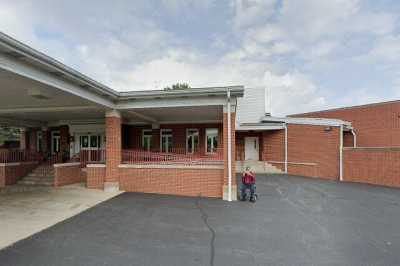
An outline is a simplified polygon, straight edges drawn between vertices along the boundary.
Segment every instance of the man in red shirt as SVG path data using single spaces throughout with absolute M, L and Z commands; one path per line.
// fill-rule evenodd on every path
M 241 201 L 245 201 L 247 197 L 247 190 L 250 190 L 250 202 L 255 202 L 255 184 L 256 180 L 255 175 L 250 169 L 250 167 L 246 167 L 246 169 L 242 177 L 242 184 L 241 188 L 240 199 Z

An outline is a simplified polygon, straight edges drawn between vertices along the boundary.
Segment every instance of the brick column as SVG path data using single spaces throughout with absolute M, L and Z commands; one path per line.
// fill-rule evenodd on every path
M 20 150 L 26 150 L 27 146 L 26 134 L 26 130 L 25 128 L 21 128 L 20 131 L 20 135 L 19 139 L 20 145 Z
M 119 166 L 121 163 L 121 117 L 119 111 L 115 110 L 111 110 L 106 113 L 106 173 L 104 186 L 104 190 L 112 192 L 119 190 Z
M 31 151 L 37 151 L 37 131 L 31 128 L 30 130 L 26 131 L 26 132 L 28 139 L 28 144 L 29 142 L 28 149 Z
M 235 106 L 232 106 L 231 109 L 231 165 L 232 187 L 232 200 L 237 200 L 237 189 L 236 170 L 235 149 L 236 151 L 235 129 L 235 125 L 236 117 Z M 223 138 L 224 160 L 224 169 L 223 192 L 223 199 L 228 201 L 228 142 L 228 115 L 226 106 L 224 106 L 223 123 Z
M 47 154 L 49 151 L 50 153 L 51 145 L 49 147 L 50 141 L 50 133 L 47 127 L 42 127 L 42 149 L 44 154 Z
M 159 152 L 161 149 L 160 143 L 160 128 L 159 124 L 152 124 L 152 151 L 157 152 Z
M 69 129 L 67 125 L 63 125 L 59 127 L 60 135 L 60 152 L 62 156 L 63 161 L 66 161 L 69 157 L 70 152 L 69 145 Z

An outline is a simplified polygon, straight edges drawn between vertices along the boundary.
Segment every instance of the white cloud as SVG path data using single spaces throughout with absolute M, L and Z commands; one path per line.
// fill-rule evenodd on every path
M 264 86 L 272 89 L 274 114 L 287 114 L 325 108 L 328 104 L 324 96 L 328 88 L 318 86 L 319 77 L 315 76 L 321 69 L 330 70 L 329 66 L 342 64 L 341 57 L 335 53 L 345 50 L 347 56 L 368 51 L 346 51 L 349 40 L 365 42 L 366 36 L 376 41 L 366 43 L 372 47 L 363 59 L 390 62 L 394 65 L 400 60 L 400 39 L 395 32 L 398 15 L 390 12 L 372 12 L 365 9 L 360 0 L 332 0 L 328 1 L 314 0 L 232 0 L 226 13 L 234 17 L 226 17 L 226 32 L 217 31 L 210 33 L 211 47 L 217 48 L 219 55 L 205 49 L 193 48 L 196 41 L 196 32 L 191 32 L 183 39 L 184 25 L 177 31 L 169 31 L 156 20 L 158 16 L 175 18 L 194 10 L 210 9 L 222 2 L 214 0 L 199 1 L 193 0 L 161 0 L 162 8 L 155 10 L 150 1 L 124 2 L 103 2 L 96 5 L 83 1 L 73 0 L 62 2 L 0 2 L 0 29 L 67 64 L 118 90 L 135 90 L 161 88 L 179 81 L 188 82 L 193 86 L 204 86 L 242 84 L 246 86 Z
M 270 103 L 271 113 L 276 116 L 290 114 L 300 113 L 312 110 L 320 109 L 326 106 L 326 99 L 320 95 L 317 87 L 308 76 L 296 71 L 282 75 L 277 75 L 267 71 L 264 76 L 265 83 L 268 89 L 269 95 L 271 100 L 267 100 L 267 103 Z
M 233 21 L 235 26 L 239 28 L 250 26 L 257 22 L 264 21 L 270 17 L 275 11 L 274 7 L 276 3 L 276 0 L 236 0 L 232 3 L 235 10 L 235 16 Z
M 400 36 L 389 35 L 381 38 L 377 40 L 374 46 L 367 53 L 354 58 L 363 63 L 371 63 L 379 61 L 384 62 L 398 63 L 400 59 Z

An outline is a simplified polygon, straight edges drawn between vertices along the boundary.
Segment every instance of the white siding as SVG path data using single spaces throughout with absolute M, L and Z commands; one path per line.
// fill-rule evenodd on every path
M 265 116 L 265 88 L 260 87 L 258 88 L 245 88 L 243 97 L 237 99 L 237 126 L 241 123 L 256 123 L 260 122 L 260 119 Z

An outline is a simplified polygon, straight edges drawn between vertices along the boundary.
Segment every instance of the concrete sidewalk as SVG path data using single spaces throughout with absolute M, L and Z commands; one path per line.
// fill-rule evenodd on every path
M 79 213 L 119 194 L 120 193 L 106 193 L 100 190 L 95 190 L 87 189 L 81 184 L 76 184 L 59 188 L 47 187 L 23 186 L 17 185 L 4 188 L 0 192 L 0 249 L 12 244 L 15 242 L 30 236 L 55 224 Z

